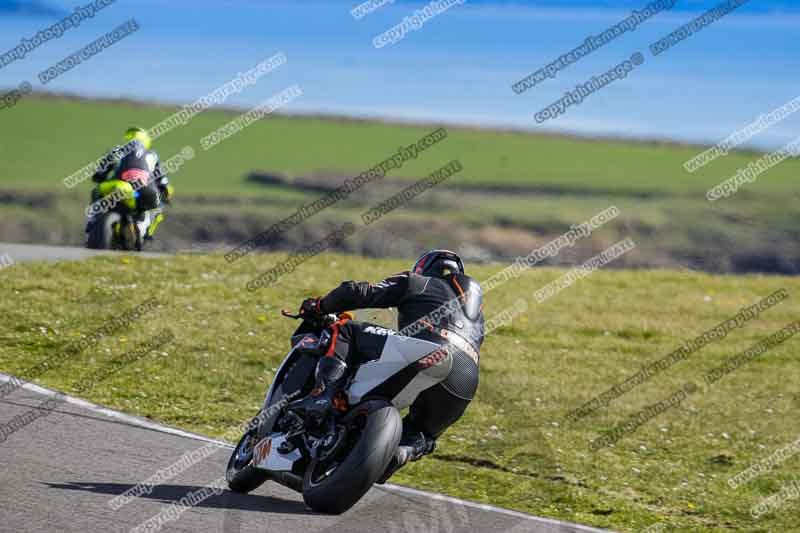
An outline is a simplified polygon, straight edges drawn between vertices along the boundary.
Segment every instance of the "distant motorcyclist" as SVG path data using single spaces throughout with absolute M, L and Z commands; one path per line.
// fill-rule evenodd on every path
M 403 420 L 403 432 L 398 451 L 387 471 L 378 482 L 383 483 L 398 469 L 409 461 L 414 461 L 433 451 L 437 438 L 461 417 L 477 390 L 479 352 L 484 339 L 482 292 L 479 283 L 465 274 L 462 260 L 455 253 L 445 250 L 431 250 L 420 257 L 411 271 L 395 275 L 377 283 L 347 281 L 323 297 L 304 300 L 300 310 L 300 315 L 309 316 L 368 308 L 397 308 L 399 330 L 416 338 L 439 344 L 452 354 L 453 364 L 449 375 L 441 382 L 423 391 L 411 406 L 409 413 Z M 308 397 L 296 401 L 289 407 L 318 419 L 326 417 L 337 394 L 358 365 L 380 357 L 387 336 L 399 333 L 368 323 L 345 319 L 338 320 L 322 337 L 327 339 L 326 353 L 318 362 L 314 389 Z M 390 385 L 400 390 L 412 380 L 416 372 L 399 372 L 398 382 Z M 437 317 L 441 316 L 437 324 L 431 317 L 434 311 Z M 445 304 L 447 312 L 439 314 Z
M 102 159 L 91 180 L 99 184 L 110 179 L 125 181 L 131 184 L 136 192 L 136 214 L 140 232 L 145 240 L 151 239 L 158 226 L 164 219 L 162 205 L 170 203 L 174 195 L 174 191 L 165 172 L 161 166 L 158 154 L 151 150 L 152 140 L 145 129 L 131 126 L 125 133 L 125 144 L 114 148 Z M 96 218 L 92 215 L 87 221 L 86 233 L 90 232 Z M 96 186 L 91 195 L 91 202 L 97 201 L 101 196 Z

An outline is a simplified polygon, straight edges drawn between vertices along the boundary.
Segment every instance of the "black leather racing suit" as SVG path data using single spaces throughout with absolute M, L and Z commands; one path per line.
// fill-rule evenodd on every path
M 325 313 L 336 313 L 356 309 L 397 307 L 399 314 L 398 319 L 399 333 L 447 346 L 453 358 L 452 370 L 445 380 L 421 393 L 411 407 L 404 424 L 425 433 L 435 439 L 460 418 L 477 391 L 479 354 L 484 338 L 484 319 L 482 309 L 482 290 L 476 281 L 462 273 L 443 277 L 427 277 L 411 273 L 401 273 L 376 284 L 347 281 L 320 299 L 320 310 Z M 334 353 L 347 363 L 357 365 L 380 356 L 387 334 L 396 334 L 371 324 L 349 320 L 339 327 Z M 391 390 L 381 391 L 391 397 L 398 393 L 415 375 L 403 372 L 382 385 Z

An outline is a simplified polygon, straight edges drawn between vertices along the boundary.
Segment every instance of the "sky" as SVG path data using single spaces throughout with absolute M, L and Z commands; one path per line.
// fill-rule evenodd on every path
M 192 102 L 276 53 L 284 52 L 287 63 L 226 103 L 246 110 L 295 83 L 304 94 L 286 106 L 285 111 L 570 133 L 583 135 L 665 139 L 694 142 L 717 142 L 760 116 L 800 96 L 798 61 L 800 42 L 800 1 L 753 0 L 660 55 L 652 56 L 647 47 L 719 2 L 679 0 L 673 9 L 660 13 L 520 95 L 511 90 L 512 84 L 647 5 L 651 0 L 546 0 L 532 1 L 466 0 L 429 20 L 394 44 L 375 49 L 372 40 L 427 3 L 396 0 L 357 20 L 349 12 L 359 1 L 332 1 L 119 0 L 57 39 L 48 41 L 22 59 L 0 69 L 0 87 L 12 88 L 27 80 L 37 89 L 42 89 L 38 74 L 132 17 L 141 29 L 46 85 L 47 90 L 99 97 L 122 97 L 180 104 Z M 0 55 L 90 0 L 29 2 L 0 0 Z M 641 51 L 645 63 L 549 120 L 539 123 L 534 116 L 580 85 L 632 56 Z M 777 148 L 800 135 L 799 112 L 756 136 L 750 144 L 760 148 Z

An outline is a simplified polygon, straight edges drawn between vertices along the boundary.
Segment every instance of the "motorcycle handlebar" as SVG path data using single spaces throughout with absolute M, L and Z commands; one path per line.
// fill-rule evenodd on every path
M 346 315 L 348 318 L 353 319 L 353 315 L 350 313 L 344 313 L 338 316 L 333 314 L 318 315 L 312 316 L 304 316 L 298 313 L 296 314 L 284 309 L 281 311 L 281 315 L 287 318 L 298 320 L 304 320 L 321 327 L 325 327 L 331 324 L 340 318 Z

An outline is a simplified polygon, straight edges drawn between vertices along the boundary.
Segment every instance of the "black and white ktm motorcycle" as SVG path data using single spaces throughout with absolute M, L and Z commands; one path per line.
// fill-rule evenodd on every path
M 320 512 L 338 514 L 347 511 L 386 473 L 401 438 L 402 424 L 399 410 L 411 405 L 421 392 L 445 379 L 453 364 L 451 355 L 435 343 L 397 335 L 388 335 L 380 357 L 352 369 L 346 386 L 334 399 L 332 413 L 323 421 L 305 418 L 291 409 L 291 401 L 310 395 L 315 382 L 315 370 L 328 336 L 326 329 L 338 319 L 334 314 L 305 320 L 302 330 L 310 332 L 292 337 L 292 347 L 276 374 L 267 394 L 263 407 L 235 448 L 227 466 L 226 477 L 231 490 L 246 494 L 270 479 L 303 494 L 304 502 L 312 509 Z M 284 316 L 296 319 L 303 318 L 283 311 Z

